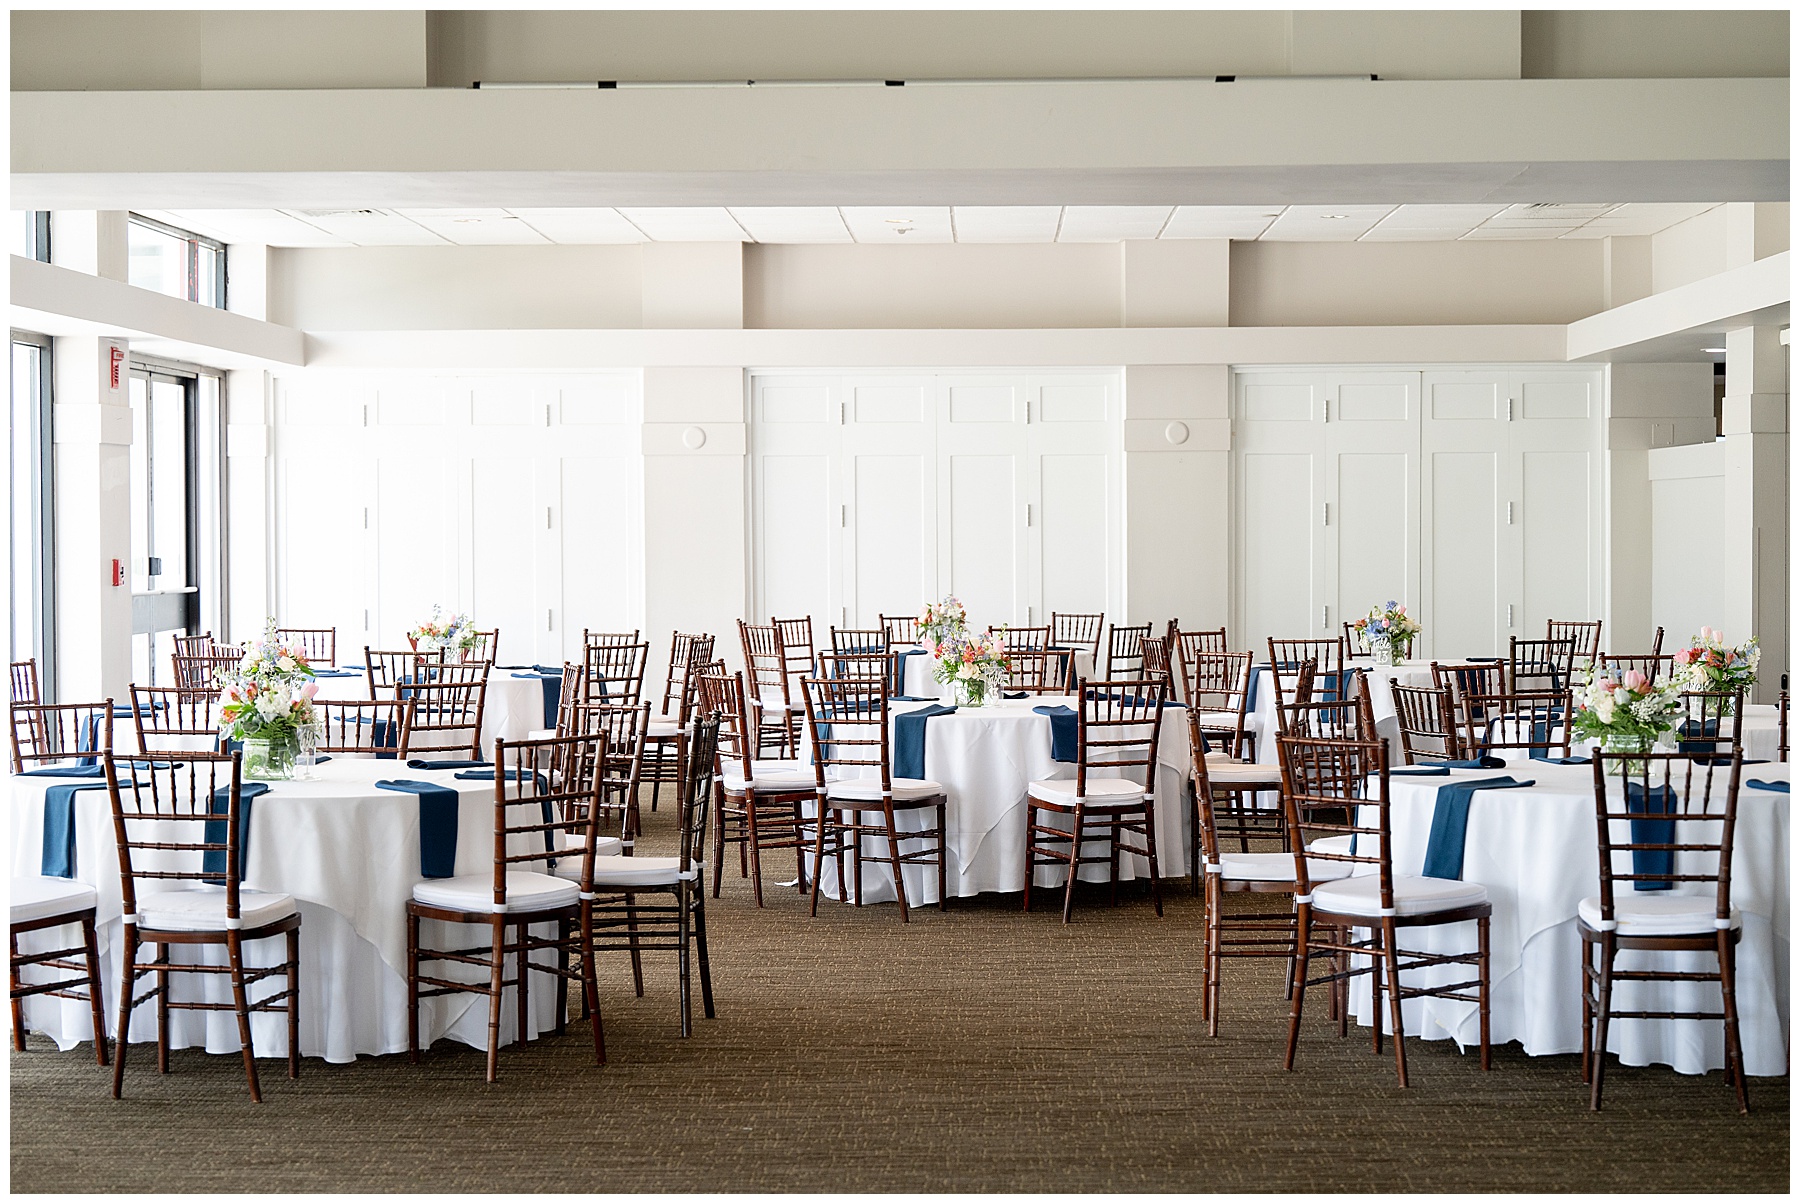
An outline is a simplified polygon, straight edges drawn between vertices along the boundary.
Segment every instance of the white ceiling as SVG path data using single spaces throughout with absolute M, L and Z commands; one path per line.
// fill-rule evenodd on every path
M 1485 204 L 1196 206 L 1061 206 L 714 207 L 308 210 L 210 209 L 143 210 L 147 216 L 230 243 L 256 243 L 286 247 L 601 244 L 664 242 L 847 243 L 1103 243 L 1134 239 L 1221 239 L 1273 241 L 1420 241 L 1581 238 L 1653 234 L 1714 207 L 1714 203 L 1620 203 L 1612 204 Z

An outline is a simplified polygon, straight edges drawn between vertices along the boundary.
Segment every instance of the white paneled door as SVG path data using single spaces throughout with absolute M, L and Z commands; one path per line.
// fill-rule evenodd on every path
M 1587 619 L 1601 614 L 1602 375 L 1592 369 L 1543 369 L 1239 371 L 1234 434 L 1236 611 L 1233 625 L 1258 649 L 1267 637 L 1332 636 L 1376 603 L 1404 602 L 1425 626 L 1414 655 L 1446 657 L 1505 653 L 1508 636 L 1541 637 L 1546 618 Z
M 758 616 L 812 616 L 818 625 L 875 626 L 881 614 L 915 613 L 924 601 L 955 593 L 978 624 L 1045 622 L 1050 610 L 1116 610 L 1121 577 L 1117 373 L 832 376 L 770 373 L 751 377 L 755 602 Z

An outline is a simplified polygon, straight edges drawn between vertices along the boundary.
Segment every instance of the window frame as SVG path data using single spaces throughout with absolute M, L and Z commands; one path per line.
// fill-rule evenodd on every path
M 128 212 L 128 223 L 183 241 L 186 245 L 186 300 L 222 310 L 227 309 L 227 245 L 221 241 L 150 218 L 136 212 Z M 216 301 L 211 303 L 200 302 L 199 249 L 202 245 L 214 251 L 213 288 Z
M 37 660 L 40 695 L 44 702 L 56 701 L 57 594 L 54 568 L 56 535 L 54 410 L 54 339 L 36 332 L 12 329 L 9 350 L 9 373 L 11 348 L 23 344 L 37 348 L 39 368 L 35 402 L 32 408 L 34 454 L 34 479 L 30 493 L 36 511 L 33 524 L 38 540 L 31 554 L 36 587 L 32 592 L 37 612 L 34 618 L 30 656 Z M 9 574 L 13 556 L 10 546 L 12 527 L 9 515 Z M 23 650 L 12 648 L 9 657 Z

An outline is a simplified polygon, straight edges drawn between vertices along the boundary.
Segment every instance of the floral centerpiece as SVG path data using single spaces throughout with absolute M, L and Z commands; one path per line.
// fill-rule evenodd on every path
M 314 722 L 313 699 L 319 688 L 301 645 L 277 637 L 274 619 L 270 619 L 260 642 L 249 648 L 237 667 L 222 677 L 220 701 L 221 733 L 225 739 L 242 741 L 244 777 L 283 780 L 293 775 L 300 726 Z
M 1655 684 L 1635 668 L 1619 676 L 1591 669 L 1579 670 L 1573 696 L 1574 713 L 1570 731 L 1584 738 L 1597 739 L 1605 752 L 1648 752 L 1663 735 L 1671 730 L 1684 712 L 1679 681 Z M 1628 772 L 1641 762 L 1622 762 L 1613 768 L 1616 773 L 1621 767 Z
M 1748 689 L 1756 683 L 1761 647 L 1754 637 L 1739 645 L 1727 645 L 1722 632 L 1709 627 L 1702 627 L 1700 634 L 1690 641 L 1689 646 L 1673 654 L 1674 680 L 1687 690 L 1728 693 Z M 1732 704 L 1727 702 L 1723 713 L 1729 714 Z
M 941 645 L 962 637 L 967 631 L 967 615 L 963 604 L 953 596 L 947 595 L 941 602 L 927 605 L 917 619 L 917 627 L 922 638 L 930 645 Z M 934 648 L 934 655 L 939 655 Z
M 1410 656 L 1413 640 L 1423 629 L 1407 612 L 1407 608 L 1391 599 L 1384 606 L 1373 606 L 1366 616 L 1355 621 L 1351 626 L 1367 638 L 1376 663 L 1389 666 Z
M 407 632 L 407 637 L 413 648 L 430 651 L 452 648 L 465 652 L 476 645 L 479 637 L 471 617 L 461 612 L 444 617 L 441 606 L 434 605 L 431 618 Z
M 1000 638 L 991 629 L 978 637 L 962 634 L 947 644 L 939 644 L 936 680 L 951 687 L 954 700 L 960 705 L 979 707 L 1002 692 L 1011 660 Z

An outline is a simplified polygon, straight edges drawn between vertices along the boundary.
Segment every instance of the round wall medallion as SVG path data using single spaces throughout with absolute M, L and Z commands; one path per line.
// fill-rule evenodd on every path
M 1174 421 L 1167 425 L 1164 432 L 1165 438 L 1171 445 L 1179 445 L 1186 442 L 1189 436 L 1189 428 L 1184 422 Z
M 699 426 L 690 426 L 684 430 L 681 437 L 683 445 L 691 450 L 697 450 L 704 446 L 706 439 L 706 432 Z

